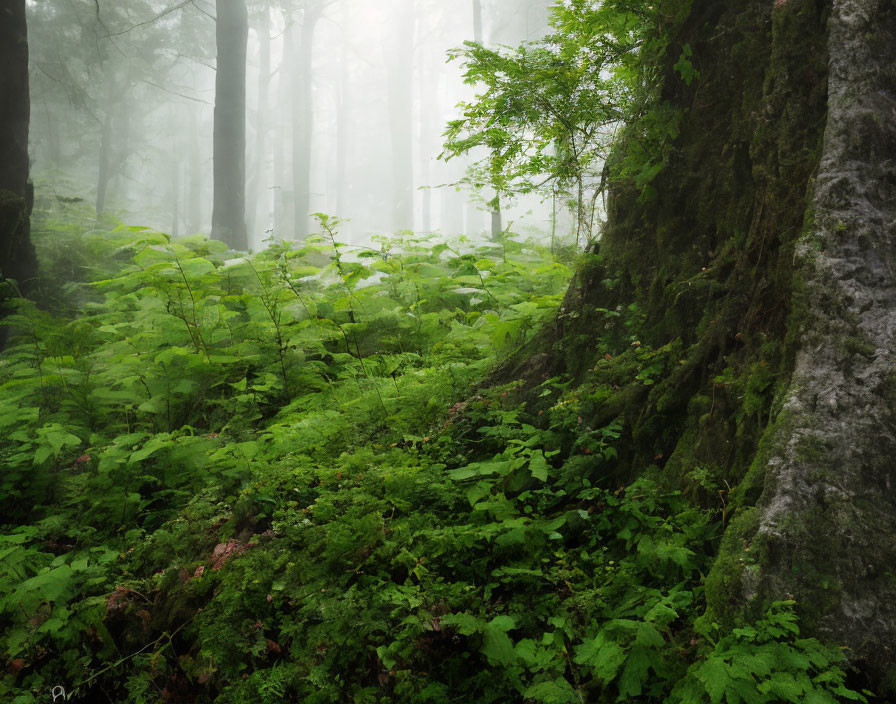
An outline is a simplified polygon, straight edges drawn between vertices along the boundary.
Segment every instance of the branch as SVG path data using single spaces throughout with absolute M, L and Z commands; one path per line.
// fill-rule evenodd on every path
M 142 79 L 142 82 L 157 88 L 172 95 L 176 95 L 183 98 L 208 105 L 214 105 L 207 101 L 175 91 L 173 91 L 160 85 L 146 79 Z
M 104 27 L 108 33 L 101 38 L 107 38 L 116 37 L 128 33 L 137 28 L 153 23 L 166 16 L 184 7 L 189 4 L 192 4 L 193 0 L 186 0 L 179 4 L 171 7 L 163 11 L 154 17 L 150 19 L 133 25 L 127 29 L 114 33 L 109 33 L 107 28 Z M 94 0 L 97 5 L 97 16 L 99 19 L 99 0 Z

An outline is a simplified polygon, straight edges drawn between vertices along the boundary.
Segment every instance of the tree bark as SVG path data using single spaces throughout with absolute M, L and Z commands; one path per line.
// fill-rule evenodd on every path
M 491 233 L 492 239 L 497 241 L 503 236 L 503 226 L 500 199 L 499 193 L 496 190 L 494 198 L 490 204 L 491 209 L 490 211 Z
M 320 5 L 313 5 L 304 11 L 303 21 L 299 31 L 297 54 L 293 68 L 294 73 L 293 100 L 293 179 L 295 203 L 293 236 L 297 239 L 307 234 L 311 195 L 311 151 L 313 122 L 312 73 L 313 45 L 315 29 L 322 11 Z
M 97 224 L 101 223 L 104 217 L 108 186 L 111 179 L 110 166 L 111 160 L 114 115 L 115 107 L 115 89 L 114 82 L 111 78 L 107 81 L 104 114 L 100 139 L 100 146 L 98 158 L 97 185 L 95 208 Z
M 180 223 L 182 218 L 181 211 L 181 160 L 176 139 L 173 144 L 174 150 L 171 156 L 171 227 L 170 234 L 174 236 L 179 235 Z M 174 110 L 175 114 L 179 111 Z
M 404 0 L 395 4 L 395 18 L 396 36 L 389 62 L 391 66 L 388 79 L 388 101 L 392 150 L 393 226 L 396 231 L 414 229 L 413 129 L 413 59 L 415 24 L 415 0 Z
M 432 232 L 432 217 L 433 205 L 431 177 L 431 164 L 433 156 L 433 150 L 436 146 L 436 136 L 433 130 L 438 126 L 440 113 L 439 104 L 440 61 L 437 65 L 425 47 L 421 47 L 421 51 L 426 52 L 418 62 L 419 68 L 418 78 L 420 109 L 420 130 L 418 160 L 420 171 L 417 182 L 426 187 L 421 191 L 421 227 L 424 232 Z
M 202 179 L 203 173 L 201 161 L 200 142 L 201 138 L 199 125 L 200 121 L 197 109 L 191 106 L 189 110 L 188 125 L 189 129 L 188 166 L 189 177 L 187 187 L 185 214 L 186 220 L 185 226 L 187 231 L 192 234 L 200 232 L 202 226 L 201 206 L 202 200 Z
M 277 75 L 277 86 L 276 93 L 278 97 L 275 113 L 279 118 L 277 122 L 277 130 L 274 140 L 276 146 L 273 150 L 274 207 L 274 233 L 277 239 L 289 239 L 295 223 L 294 208 L 294 195 L 292 189 L 293 176 L 291 172 L 291 150 L 287 146 L 292 138 L 293 128 L 292 114 L 296 107 L 292 98 L 291 85 L 293 81 L 291 68 L 295 62 L 297 52 L 292 37 L 292 33 L 288 33 L 283 43 L 283 57 Z
M 493 240 L 499 240 L 503 233 L 503 228 L 501 208 L 500 192 L 495 188 L 493 199 L 488 203 L 490 218 L 490 224 L 491 236 Z M 480 44 L 484 43 L 484 33 L 482 17 L 482 9 L 481 0 L 473 0 L 473 11 L 474 41 Z
M 246 60 L 248 36 L 248 15 L 245 0 L 218 0 L 216 36 L 217 52 L 216 91 L 214 121 L 214 197 L 212 221 L 212 236 L 237 250 L 248 250 L 245 201 L 246 197 Z
M 865 660 L 869 670 L 882 679 L 896 674 L 896 580 L 892 577 L 896 556 L 896 407 L 893 402 L 896 356 L 896 229 L 896 180 L 892 177 L 896 150 L 896 122 L 880 117 L 891 113 L 896 102 L 896 6 L 876 0 L 834 0 L 829 25 L 828 115 L 813 201 L 814 221 L 796 250 L 804 289 L 796 305 L 799 347 L 788 393 L 777 422 L 767 435 L 768 448 L 763 464 L 765 482 L 753 528 L 742 537 L 765 556 L 756 571 L 741 570 L 739 591 L 746 600 L 785 598 L 789 593 L 814 610 L 821 634 L 851 648 L 851 657 Z
M 337 99 L 336 177 L 335 181 L 336 191 L 336 214 L 341 217 L 345 217 L 348 204 L 348 192 L 347 173 L 348 155 L 350 147 L 350 122 L 352 94 L 351 74 L 349 68 L 348 48 L 349 24 L 351 16 L 343 2 L 343 13 L 341 19 L 343 35 L 340 47 L 339 64 L 339 81 Z
M 14 279 L 20 292 L 25 294 L 30 289 L 37 270 L 36 258 L 30 239 L 30 214 L 33 203 L 33 190 L 29 182 L 29 166 L 28 147 L 30 112 L 30 103 L 28 73 L 28 50 L 25 0 L 0 0 L 0 118 L 0 301 L 16 292 L 7 282 Z M 7 333 L 5 328 L 0 328 L 0 350 L 4 347 Z M 9 312 L 0 305 L 0 317 Z
M 473 14 L 474 37 L 474 41 L 481 44 L 483 40 L 482 5 L 481 4 L 481 0 L 472 0 Z
M 269 108 L 269 90 L 271 69 L 270 12 L 265 4 L 261 15 L 261 19 L 257 32 L 259 44 L 259 66 L 258 89 L 256 108 L 254 156 L 254 172 L 247 206 L 249 223 L 254 234 L 263 236 L 268 227 L 268 196 L 266 175 L 267 167 L 266 139 L 268 126 L 267 119 Z

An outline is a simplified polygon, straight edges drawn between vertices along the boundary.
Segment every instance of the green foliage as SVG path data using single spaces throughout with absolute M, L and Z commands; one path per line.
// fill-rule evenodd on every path
M 89 687 L 121 654 L 134 650 L 116 670 L 135 672 L 126 685 L 134 702 L 155 687 L 138 652 L 149 643 L 155 669 L 170 633 L 180 626 L 176 609 L 155 623 L 155 608 L 137 594 L 168 595 L 184 562 L 210 555 L 215 545 L 245 544 L 244 534 L 271 524 L 295 498 L 308 498 L 322 479 L 307 474 L 311 462 L 331 464 L 367 445 L 415 447 L 495 359 L 522 342 L 557 304 L 569 273 L 543 250 L 509 237 L 500 248 L 436 245 L 424 239 L 378 240 L 376 249 L 348 247 L 337 240 L 338 221 L 321 216 L 324 235 L 298 246 L 280 242 L 255 257 L 226 260 L 222 245 L 199 238 L 176 240 L 139 228 L 120 227 L 104 234 L 70 226 L 55 232 L 54 255 L 44 257 L 46 278 L 61 277 L 68 291 L 70 318 L 55 318 L 24 299 L 6 322 L 17 335 L 0 363 L 0 453 L 5 469 L 0 485 L 4 533 L 4 570 L 0 580 L 5 655 L 13 664 L 2 691 L 42 690 L 51 679 Z M 334 525 L 322 565 L 331 569 L 358 554 L 354 531 Z M 114 632 L 110 621 L 140 612 L 142 637 Z M 83 248 L 90 254 L 66 272 L 61 263 Z M 49 238 L 56 224 L 39 222 L 35 230 Z M 47 285 L 46 302 L 59 309 Z M 358 517 L 364 527 L 373 526 L 366 514 Z
M 800 635 L 792 602 L 773 605 L 762 619 L 723 633 L 704 620 L 704 586 L 724 519 L 718 510 L 700 510 L 652 466 L 634 481 L 616 463 L 632 423 L 610 402 L 620 397 L 647 398 L 683 360 L 680 339 L 657 349 L 638 341 L 645 315 L 637 305 L 594 313 L 620 323 L 599 345 L 581 384 L 549 377 L 519 406 L 517 383 L 494 389 L 481 382 L 497 361 L 526 341 L 559 304 L 570 273 L 540 248 L 506 234 L 496 245 L 438 244 L 425 238 L 376 239 L 370 248 L 340 243 L 338 220 L 319 214 L 322 233 L 299 244 L 276 242 L 259 255 L 231 259 L 220 243 L 122 227 L 103 233 L 53 222 L 35 228 L 45 256 L 43 307 L 22 300 L 7 322 L 15 331 L 14 343 L 0 358 L 0 512 L 0 646 L 4 659 L 0 697 L 18 703 L 48 700 L 51 687 L 62 684 L 77 700 L 146 703 L 164 700 L 204 703 L 527 702 L 829 703 L 865 700 L 848 687 L 838 651 Z M 678 131 L 681 112 L 658 100 L 657 87 L 671 63 L 685 88 L 700 80 L 695 55 L 675 38 L 691 3 L 571 0 L 555 7 L 553 39 L 512 52 L 468 46 L 468 78 L 486 90 L 448 130 L 450 152 L 485 146 L 491 155 L 474 179 L 504 191 L 537 190 L 539 177 L 574 195 L 582 225 L 585 179 L 595 179 L 606 144 L 601 130 L 619 126 L 611 177 L 628 180 L 647 198 Z M 776 380 L 761 360 L 742 381 L 724 372 L 714 380 L 744 397 L 743 413 L 760 416 Z M 692 477 L 714 491 L 712 472 L 697 466 Z
M 673 703 L 704 702 L 736 704 L 763 704 L 774 702 L 829 704 L 840 701 L 867 701 L 865 696 L 847 688 L 843 671 L 839 667 L 844 661 L 842 654 L 823 646 L 814 639 L 799 638 L 799 631 L 792 601 L 774 603 L 762 619 L 751 625 L 735 629 L 719 641 L 696 663 L 689 668 L 687 675 L 674 689 L 668 701 Z
M 591 240 L 597 236 L 595 225 L 597 199 L 607 182 L 604 165 L 614 144 L 622 145 L 623 158 L 612 162 L 609 176 L 633 181 L 644 193 L 665 164 L 669 144 L 677 137 L 681 112 L 658 100 L 664 59 L 675 41 L 675 33 L 689 13 L 690 1 L 671 0 L 655 3 L 638 3 L 622 0 L 595 3 L 588 0 L 572 0 L 552 7 L 552 33 L 540 41 L 525 44 L 516 49 L 492 48 L 469 42 L 451 55 L 464 61 L 466 82 L 481 89 L 474 99 L 463 104 L 463 116 L 447 124 L 444 158 L 481 150 L 484 155 L 471 170 L 467 180 L 478 189 L 490 184 L 500 194 L 540 192 L 566 196 L 577 221 L 577 239 Z M 684 44 L 675 67 L 688 87 L 699 76 L 690 45 Z
M 515 386 L 468 392 L 503 352 L 522 342 L 558 303 L 568 273 L 538 248 L 511 239 L 499 246 L 435 245 L 424 239 L 378 240 L 373 248 L 351 248 L 338 241 L 338 221 L 320 215 L 323 236 L 300 244 L 276 243 L 259 255 L 227 260 L 220 244 L 197 238 L 176 241 L 149 231 L 112 231 L 106 252 L 119 262 L 89 268 L 104 277 L 76 288 L 82 304 L 72 318 L 55 318 L 23 300 L 10 322 L 18 335 L 0 365 L 3 535 L 0 539 L 0 615 L 7 668 L 0 689 L 6 698 L 38 702 L 59 682 L 77 695 L 138 703 L 186 692 L 197 702 L 506 702 L 719 701 L 784 702 L 797 692 L 820 702 L 862 698 L 846 688 L 838 661 L 816 641 L 795 638 L 791 612 L 778 609 L 763 621 L 712 641 L 697 625 L 719 520 L 647 477 L 620 487 L 612 479 L 624 419 L 592 426 L 593 411 L 619 385 L 651 386 L 677 360 L 679 345 L 654 350 L 637 342 L 596 365 L 591 383 L 575 388 L 562 379 L 547 379 L 540 390 L 541 413 L 513 404 Z M 100 254 L 103 238 L 89 235 Z

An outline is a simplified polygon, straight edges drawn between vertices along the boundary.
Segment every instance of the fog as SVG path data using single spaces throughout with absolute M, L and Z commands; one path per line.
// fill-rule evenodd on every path
M 476 236 L 492 228 L 488 202 L 494 194 L 462 183 L 474 155 L 440 160 L 445 124 L 458 115 L 458 102 L 473 97 L 473 87 L 463 84 L 461 61 L 447 61 L 447 52 L 476 37 L 487 44 L 516 45 L 546 33 L 550 0 L 303 0 L 248 0 L 249 32 L 246 59 L 245 215 L 249 248 L 259 249 L 267 238 L 298 239 L 317 229 L 312 213 L 322 212 L 345 220 L 340 229 L 343 238 L 358 243 L 373 234 L 407 230 Z M 99 222 L 139 224 L 174 234 L 212 232 L 213 140 L 216 87 L 216 3 L 210 0 L 165 3 L 154 0 L 40 0 L 28 6 L 31 55 L 32 129 L 32 174 L 39 192 L 68 207 L 94 205 Z M 551 229 L 554 203 L 532 196 L 502 203 L 502 227 L 521 233 L 543 233 Z M 481 23 L 475 18 L 475 4 L 481 4 Z

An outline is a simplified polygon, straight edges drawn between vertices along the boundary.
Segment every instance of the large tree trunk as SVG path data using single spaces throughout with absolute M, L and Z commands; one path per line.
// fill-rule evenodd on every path
M 600 312 L 637 310 L 638 345 L 681 345 L 668 370 L 647 386 L 614 378 L 614 391 L 583 420 L 596 428 L 618 418 L 626 423 L 613 476 L 625 482 L 652 466 L 668 485 L 719 509 L 726 529 L 718 557 L 706 581 L 708 620 L 728 628 L 762 614 L 773 601 L 795 599 L 804 634 L 838 643 L 880 694 L 896 694 L 896 404 L 896 179 L 896 123 L 890 118 L 896 99 L 896 5 L 882 0 L 695 0 L 677 41 L 690 43 L 702 76 L 687 87 L 672 67 L 680 50 L 670 51 L 661 95 L 667 106 L 682 110 L 680 129 L 650 196 L 626 181 L 614 182 L 596 263 L 579 272 L 563 304 L 564 314 L 533 344 L 525 364 L 505 367 L 494 378 L 522 377 L 534 386 L 561 372 L 580 379 L 596 371 L 598 338 L 615 360 L 630 343 L 630 329 Z M 613 158 L 621 159 L 627 146 L 623 137 Z
M 28 76 L 28 51 L 25 0 L 0 0 L 0 109 L 0 301 L 13 293 L 6 280 L 13 280 L 18 283 L 19 292 L 27 292 L 37 271 L 36 258 L 30 240 L 30 213 L 33 202 L 33 191 L 29 183 L 28 136 L 29 132 L 30 104 Z M 4 346 L 6 339 L 6 328 L 0 328 L 0 350 Z M 0 306 L 0 317 L 8 312 Z
M 893 174 L 896 155 L 896 5 L 875 0 L 834 0 L 828 28 L 829 75 L 827 123 L 813 197 L 814 218 L 797 248 L 802 290 L 795 303 L 793 339 L 799 341 L 795 367 L 778 420 L 766 434 L 766 449 L 759 461 L 764 473 L 763 492 L 755 512 L 737 526 L 736 534 L 764 556 L 756 569 L 730 574 L 728 588 L 749 603 L 794 594 L 811 609 L 820 633 L 849 647 L 879 675 L 896 675 L 896 409 L 896 179 Z M 730 567 L 736 547 L 729 541 L 720 563 Z
M 293 236 L 297 239 L 307 235 L 311 196 L 311 151 L 313 124 L 312 73 L 313 47 L 315 28 L 321 14 L 321 9 L 317 4 L 304 11 L 303 21 L 299 31 L 297 54 L 292 69 L 294 73 L 293 100 L 293 179 L 295 206 Z
M 216 87 L 214 129 L 214 197 L 212 223 L 212 236 L 226 243 L 234 250 L 248 250 L 245 206 L 246 188 L 246 62 L 248 35 L 248 16 L 245 0 L 218 0 L 216 33 L 217 53 Z

